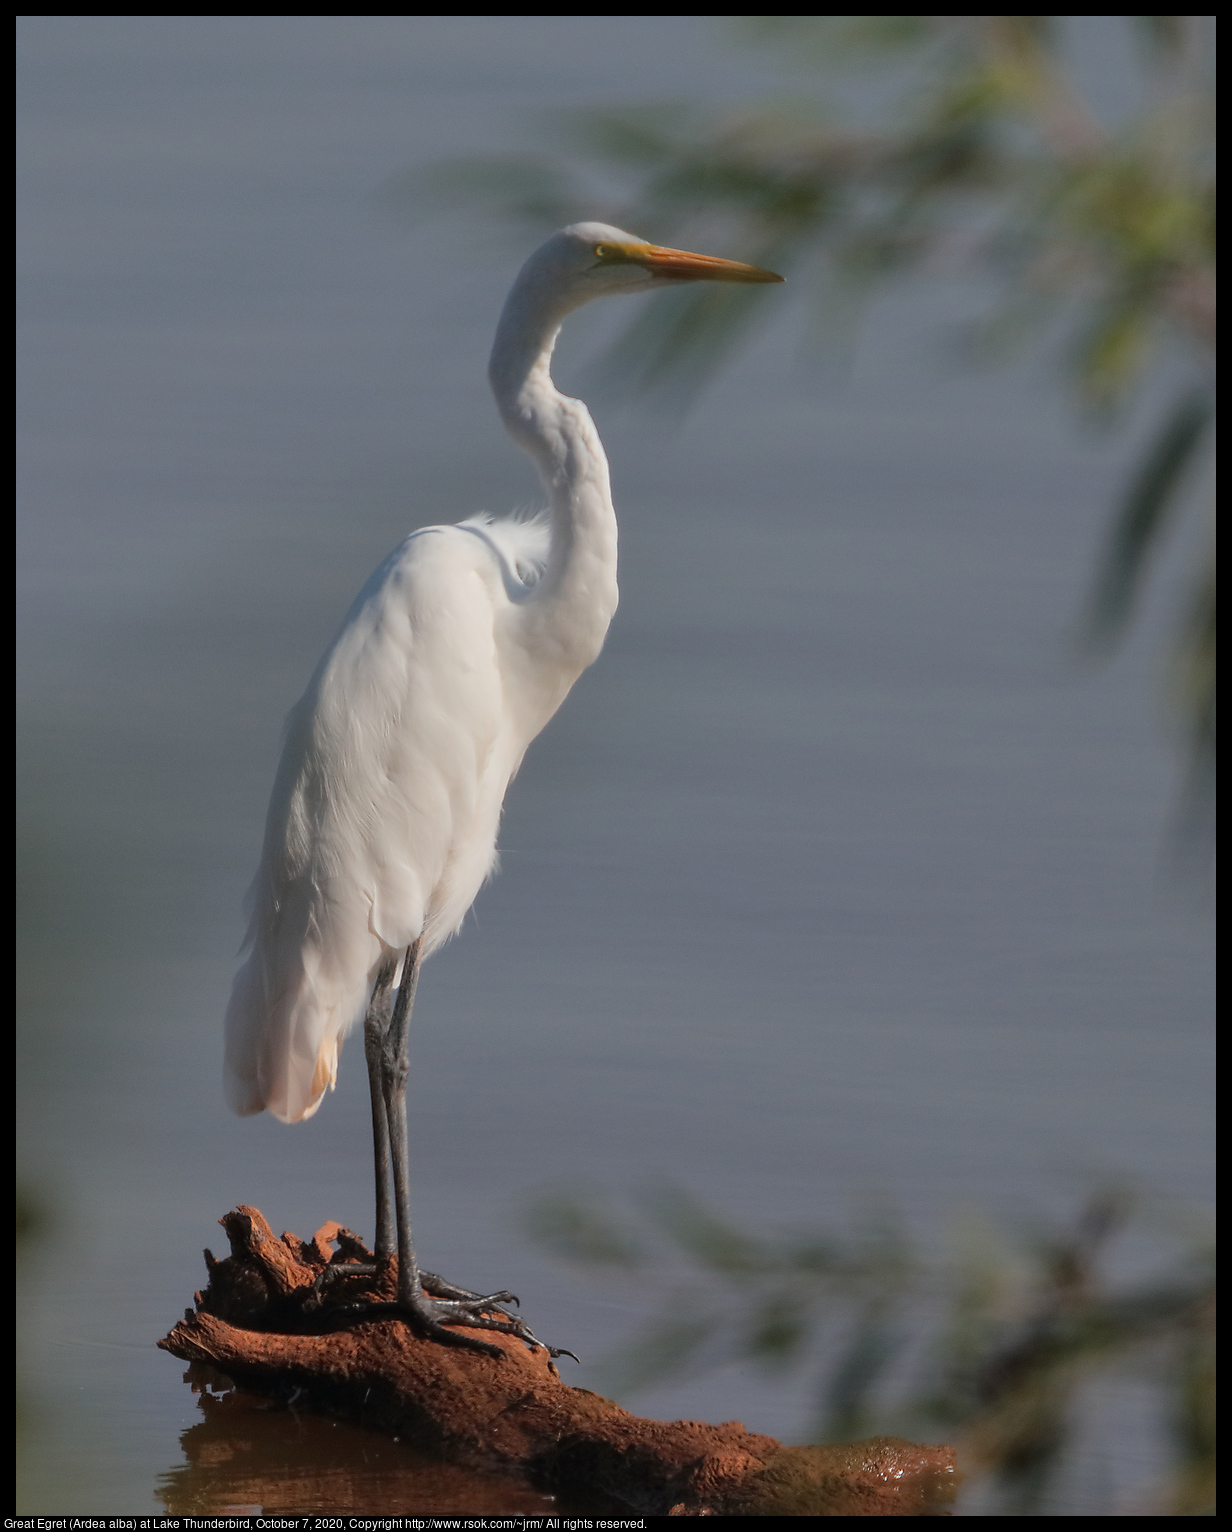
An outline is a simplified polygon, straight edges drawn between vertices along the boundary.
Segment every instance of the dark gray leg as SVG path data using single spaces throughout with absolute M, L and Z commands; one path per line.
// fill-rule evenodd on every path
M 401 980 L 382 1054 L 382 1076 L 393 1172 L 398 1244 L 398 1308 L 414 1317 L 421 1331 L 440 1343 L 484 1352 L 498 1359 L 504 1355 L 500 1348 L 446 1327 L 451 1323 L 515 1335 L 533 1346 L 542 1345 L 525 1324 L 496 1306 L 517 1299 L 507 1291 L 481 1296 L 458 1289 L 430 1275 L 428 1288 L 442 1296 L 428 1296 L 414 1255 L 409 1210 L 409 1151 L 406 1108 L 406 1088 L 409 1075 L 409 1025 L 418 978 L 419 951 L 417 942 L 407 949 Z M 546 1347 L 553 1356 L 562 1353 Z
M 406 1090 L 409 1077 L 409 1027 L 419 970 L 417 941 L 406 950 L 402 976 L 389 1025 L 384 1035 L 381 1061 L 383 1098 L 392 1160 L 399 1265 L 398 1298 L 400 1306 L 411 1308 L 422 1295 L 420 1277 L 414 1257 L 409 1212 L 409 1149 L 406 1108 Z
M 394 1242 L 390 1216 L 390 1168 L 392 1173 L 398 1271 L 398 1297 L 393 1309 L 412 1318 L 417 1330 L 440 1343 L 475 1350 L 501 1359 L 501 1348 L 446 1327 L 452 1324 L 518 1336 L 532 1347 L 541 1345 L 525 1323 L 498 1306 L 518 1299 L 507 1291 L 482 1296 L 453 1286 L 434 1274 L 421 1272 L 414 1256 L 409 1209 L 409 1149 L 405 1092 L 409 1076 L 409 1028 L 419 969 L 419 942 L 406 949 L 401 980 L 390 1014 L 388 999 L 397 965 L 392 953 L 379 969 L 365 1023 L 365 1054 L 368 1063 L 372 1106 L 377 1205 L 376 1256 L 393 1254 Z M 315 1285 L 322 1288 L 329 1275 L 374 1275 L 380 1267 L 348 1262 L 327 1268 Z M 372 1313 L 389 1309 L 384 1305 L 360 1304 L 349 1306 L 350 1311 Z M 551 1357 L 574 1353 L 545 1347 Z
M 374 1247 L 376 1263 L 348 1261 L 326 1267 L 312 1284 L 317 1301 L 325 1289 L 341 1277 L 374 1276 L 379 1273 L 382 1261 L 392 1255 L 395 1249 L 395 1229 L 390 1171 L 390 1144 L 382 1084 L 381 1052 L 384 1036 L 389 1024 L 391 1007 L 390 994 L 398 963 L 397 954 L 388 952 L 379 966 L 364 1022 L 364 1047 L 369 1079 L 373 1134 L 376 1224 Z
M 364 1046 L 369 1078 L 373 1132 L 376 1211 L 375 1253 L 379 1261 L 393 1254 L 395 1249 L 395 1226 L 390 1175 L 390 1141 L 382 1078 L 382 1046 L 390 1018 L 390 994 L 397 967 L 397 956 L 389 952 L 379 968 L 364 1024 Z
M 364 1023 L 364 1046 L 369 1079 L 372 1122 L 376 1212 L 375 1263 L 349 1260 L 325 1267 L 313 1286 L 317 1296 L 339 1278 L 378 1275 L 382 1262 L 398 1249 L 395 1208 L 408 1209 L 405 1101 L 405 1083 L 408 1072 L 409 1022 L 418 972 L 415 947 L 409 949 L 402 982 L 395 998 L 391 993 L 399 964 L 398 954 L 388 951 L 378 967 Z M 418 1276 L 420 1290 L 443 1299 L 479 1301 L 483 1295 L 455 1287 L 434 1274 L 418 1272 L 412 1249 L 411 1258 L 400 1262 L 400 1269 L 410 1272 L 412 1281 Z M 400 1123 L 401 1144 L 398 1153 L 391 1153 L 390 1110 L 385 1099 L 387 1072 L 394 1101 L 393 1118 Z M 410 1232 L 409 1213 L 400 1221 L 409 1248 Z M 394 1037 L 395 1010 L 398 1017 L 398 1039 Z M 391 1183 L 391 1160 L 396 1184 Z

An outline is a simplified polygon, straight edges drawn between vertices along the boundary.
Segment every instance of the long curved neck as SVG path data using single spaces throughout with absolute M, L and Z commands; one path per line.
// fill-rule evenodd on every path
M 568 683 L 598 655 L 617 604 L 617 529 L 607 459 L 596 428 L 584 403 L 559 393 L 551 379 L 550 360 L 561 325 L 572 307 L 531 271 L 523 271 L 510 294 L 499 321 L 488 373 L 500 414 L 513 439 L 534 459 L 549 496 L 551 523 L 550 559 L 525 609 L 541 651 L 546 644 L 560 664 L 573 671 Z

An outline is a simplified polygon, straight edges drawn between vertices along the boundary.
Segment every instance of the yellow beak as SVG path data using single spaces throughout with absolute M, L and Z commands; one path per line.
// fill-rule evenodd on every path
M 626 245 L 604 244 L 595 249 L 601 261 L 641 264 L 656 275 L 678 280 L 701 280 L 746 283 L 779 283 L 785 280 L 782 276 L 749 264 L 655 245 L 630 244 Z

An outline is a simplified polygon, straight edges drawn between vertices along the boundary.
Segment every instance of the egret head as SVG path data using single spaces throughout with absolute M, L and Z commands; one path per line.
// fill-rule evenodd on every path
M 537 287 L 552 286 L 564 306 L 570 309 L 599 296 L 644 292 L 689 281 L 715 281 L 745 283 L 776 283 L 785 280 L 776 274 L 745 263 L 658 246 L 612 226 L 594 221 L 570 225 L 554 234 L 528 259 L 522 275 Z
M 658 246 L 612 226 L 597 222 L 582 222 L 559 230 L 533 253 L 522 268 L 507 299 L 498 327 L 489 368 L 490 380 L 510 429 L 516 431 L 509 412 L 532 368 L 546 371 L 560 326 L 568 314 L 595 298 L 652 291 L 692 280 L 764 284 L 784 281 L 777 274 L 740 262 Z

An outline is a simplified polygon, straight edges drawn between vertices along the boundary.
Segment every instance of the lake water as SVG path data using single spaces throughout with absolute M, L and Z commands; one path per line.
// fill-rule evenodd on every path
M 970 296 L 913 287 L 876 311 L 851 367 L 814 376 L 797 364 L 802 310 L 785 288 L 783 318 L 674 428 L 652 405 L 620 409 L 586 381 L 614 317 L 587 311 L 566 332 L 557 379 L 589 392 L 611 459 L 622 532 L 622 605 L 605 652 L 530 754 L 507 802 L 501 874 L 420 984 L 412 1100 L 416 1234 L 425 1262 L 459 1282 L 519 1289 L 537 1331 L 587 1358 L 578 1381 L 643 1319 L 648 1298 L 554 1266 L 524 1233 L 526 1204 L 546 1187 L 590 1184 L 618 1195 L 669 1179 L 755 1229 L 831 1221 L 880 1188 L 925 1232 L 952 1210 L 1057 1205 L 1084 1176 L 1114 1169 L 1198 1206 L 1212 1201 L 1212 930 L 1199 900 L 1160 870 L 1177 764 L 1158 705 L 1160 657 L 1184 547 L 1129 648 L 1102 670 L 1076 666 L 1071 636 L 1110 504 L 1134 451 L 1130 437 L 1081 435 L 1040 372 L 972 376 L 948 365 L 944 329 Z M 221 1100 L 221 1024 L 284 716 L 366 574 L 414 526 L 534 501 L 533 474 L 504 436 L 485 389 L 485 357 L 504 290 L 529 246 L 488 221 L 400 218 L 380 193 L 391 177 L 444 156 L 521 146 L 542 108 L 672 98 L 741 102 L 779 88 L 771 63 L 693 18 L 36 18 L 21 22 L 21 335 L 19 1167 L 49 1220 L 22 1263 L 23 1510 L 150 1513 L 185 1464 L 202 1405 L 155 1342 L 189 1302 L 220 1215 L 242 1200 L 305 1236 L 329 1217 L 371 1232 L 366 1083 L 359 1044 L 345 1050 L 338 1093 L 302 1128 L 229 1117 Z M 728 1419 L 790 1438 L 807 1418 L 807 1390 L 730 1371 L 628 1400 L 643 1414 Z

